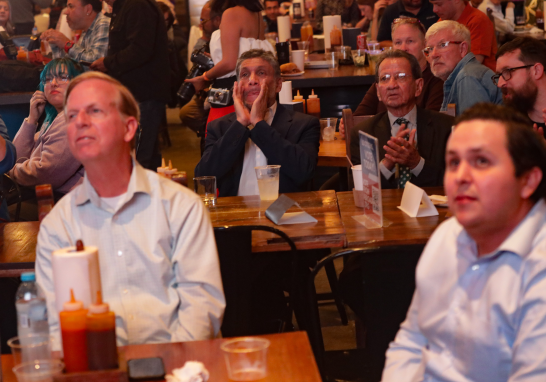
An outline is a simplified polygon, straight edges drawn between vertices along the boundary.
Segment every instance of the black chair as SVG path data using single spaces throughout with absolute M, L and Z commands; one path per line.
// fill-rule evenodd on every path
M 296 288 L 296 272 L 298 265 L 297 251 L 294 242 L 283 232 L 273 227 L 257 225 L 255 226 L 234 226 L 216 227 L 214 230 L 219 256 L 221 272 L 226 300 L 226 307 L 223 322 L 221 329 L 223 337 L 228 337 L 261 334 L 253 321 L 255 312 L 252 303 L 252 294 L 253 290 L 252 280 L 255 264 L 267 256 L 290 256 L 287 262 L 289 281 L 288 291 L 289 295 L 289 303 L 284 316 L 279 322 L 272 323 L 275 332 L 281 332 L 292 327 L 292 314 L 294 305 L 298 305 L 297 309 L 303 309 L 303 304 L 296 302 L 301 294 L 301 288 Z M 276 234 L 289 245 L 290 251 L 280 254 L 252 253 L 252 231 L 264 231 Z M 285 300 L 281 291 L 282 304 Z
M 377 365 L 378 354 L 374 354 L 371 349 L 362 349 L 339 351 L 325 351 L 319 315 L 317 295 L 315 288 L 315 277 L 322 268 L 332 267 L 334 260 L 344 257 L 356 256 L 358 260 L 366 260 L 367 269 L 363 269 L 362 277 L 369 285 L 374 285 L 368 294 L 375 294 L 370 300 L 375 302 L 383 300 L 377 280 L 381 280 L 384 274 L 389 272 L 395 261 L 399 261 L 405 274 L 413 275 L 418 258 L 424 245 L 409 245 L 407 246 L 398 246 L 351 249 L 343 250 L 326 257 L 317 264 L 311 272 L 304 298 L 307 305 L 307 329 L 318 366 L 324 381 L 328 381 L 336 379 L 365 381 L 366 382 L 376 382 L 380 380 L 382 365 Z M 395 301 L 386 301 L 387 304 Z

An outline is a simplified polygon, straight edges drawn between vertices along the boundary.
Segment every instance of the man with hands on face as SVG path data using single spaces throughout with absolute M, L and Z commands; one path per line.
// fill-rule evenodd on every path
M 54 58 L 59 58 L 67 55 L 76 61 L 91 63 L 100 58 L 105 56 L 108 48 L 108 39 L 110 19 L 102 14 L 102 0 L 68 0 L 66 9 L 68 26 L 73 30 L 82 30 L 82 34 L 79 40 L 75 43 L 62 33 L 54 29 L 50 29 L 42 33 L 40 39 L 48 42 L 51 46 Z
M 441 185 L 445 167 L 444 157 L 446 145 L 454 118 L 431 110 L 422 109 L 416 106 L 416 101 L 422 90 L 423 81 L 419 64 L 415 57 L 403 51 L 397 50 L 384 53 L 377 63 L 377 90 L 379 99 L 386 105 L 387 112 L 380 113 L 356 126 L 352 132 L 351 147 L 351 159 L 354 165 L 360 164 L 359 131 L 363 131 L 377 138 L 379 142 L 381 181 L 382 188 L 404 188 L 406 180 L 420 187 Z M 395 173 L 398 166 L 398 177 Z
M 233 94 L 235 112 L 211 122 L 208 126 L 204 153 L 195 170 L 196 176 L 216 176 L 220 196 L 259 195 L 257 180 L 254 167 L 264 165 L 281 165 L 279 185 L 279 193 L 294 192 L 301 191 L 307 181 L 311 178 L 317 162 L 320 136 L 320 127 L 318 119 L 301 113 L 289 111 L 276 102 L 276 95 L 282 87 L 279 64 L 273 54 L 259 49 L 244 52 L 237 61 L 236 70 L 238 80 L 235 84 Z

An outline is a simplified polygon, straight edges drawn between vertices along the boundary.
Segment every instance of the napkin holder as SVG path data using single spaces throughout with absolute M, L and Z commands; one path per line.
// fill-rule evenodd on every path
M 118 351 L 118 369 L 104 370 L 91 371 L 71 373 L 64 373 L 53 376 L 53 382 L 93 382 L 97 381 L 106 382 L 128 382 L 127 363 L 124 354 Z
M 293 206 L 296 206 L 301 209 L 298 203 L 293 200 L 284 194 L 281 194 L 277 200 L 273 202 L 265 212 L 266 217 L 268 218 L 277 225 L 287 224 L 310 223 L 315 223 L 318 221 L 303 210 L 299 212 L 291 213 L 287 213 L 285 212 Z

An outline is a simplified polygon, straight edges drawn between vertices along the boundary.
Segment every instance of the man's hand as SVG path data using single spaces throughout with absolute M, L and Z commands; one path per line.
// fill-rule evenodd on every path
M 108 70 L 104 64 L 104 57 L 101 57 L 95 61 L 90 65 L 90 69 L 92 70 L 104 72 L 106 73 Z
M 343 117 L 340 121 L 339 127 L 339 131 L 340 137 L 341 139 L 345 139 L 345 133 L 344 120 Z
M 53 29 L 50 29 L 45 31 L 41 34 L 40 39 L 48 42 L 49 43 L 54 45 L 63 50 L 65 46 L 68 41 L 70 41 L 65 35 L 60 32 Z
M 199 76 L 198 76 L 191 79 L 185 79 L 184 82 L 188 82 L 192 84 L 194 86 L 196 93 L 206 88 L 210 85 L 210 82 L 209 82 L 205 80 L 203 75 Z
M 36 91 L 33 95 L 30 102 L 30 108 L 29 115 L 27 121 L 32 124 L 37 124 L 38 121 L 44 110 L 47 101 L 45 95 L 42 91 Z
M 374 8 L 374 16 L 378 16 L 380 10 L 387 7 L 388 5 L 388 0 L 379 0 L 375 3 Z
M 242 95 L 239 88 L 238 82 L 235 82 L 233 89 L 233 97 L 235 112 L 237 117 L 237 121 L 246 127 L 250 124 L 250 114 L 244 103 L 242 99 Z
M 544 129 L 542 127 L 538 127 L 536 123 L 533 124 L 533 129 L 537 134 L 538 132 L 539 136 L 543 137 L 546 139 L 546 137 L 544 137 L 544 133 Z
M 258 96 L 255 100 L 252 106 L 250 114 L 250 123 L 254 126 L 259 122 L 265 119 L 265 115 L 268 109 L 267 104 L 267 98 L 266 94 L 268 93 L 268 88 L 264 80 L 262 80 L 261 85 L 260 92 Z
M 512 2 L 508 2 L 506 6 L 506 8 L 515 8 L 515 4 Z
M 384 164 L 387 168 L 388 161 L 409 167 L 410 169 L 414 169 L 419 164 L 421 157 L 415 147 L 415 138 L 416 130 L 409 131 L 404 124 L 403 124 L 396 136 L 391 138 L 384 147 L 386 151 Z M 409 132 L 409 141 L 406 141 L 403 137 L 408 134 Z

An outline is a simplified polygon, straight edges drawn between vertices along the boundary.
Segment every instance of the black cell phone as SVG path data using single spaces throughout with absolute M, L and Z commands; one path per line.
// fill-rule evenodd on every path
M 93 62 L 84 61 L 80 61 L 80 65 L 85 66 L 90 66 Z
M 164 365 L 162 359 L 163 358 L 156 357 L 152 358 L 148 358 L 132 359 L 127 362 L 128 376 L 130 380 L 159 380 L 164 379 L 165 374 Z

